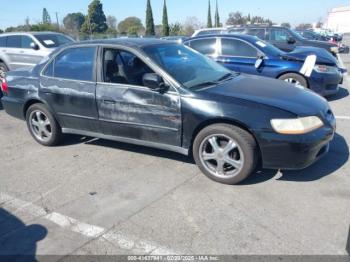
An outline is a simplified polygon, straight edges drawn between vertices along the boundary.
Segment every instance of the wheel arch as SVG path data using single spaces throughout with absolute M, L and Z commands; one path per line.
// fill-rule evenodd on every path
M 256 136 L 247 125 L 237 120 L 230 119 L 224 118 L 216 118 L 212 119 L 209 119 L 202 122 L 195 128 L 192 134 L 190 147 L 189 150 L 189 155 L 193 156 L 193 144 L 195 139 L 199 133 L 200 131 L 209 126 L 217 124 L 227 124 L 235 126 L 240 128 L 244 130 L 250 134 L 254 139 L 256 143 L 258 150 L 258 152 L 259 162 L 262 157 L 262 153 Z
M 311 88 L 310 87 L 309 79 L 303 75 L 299 72 L 295 71 L 283 71 L 285 72 L 281 72 L 278 76 L 277 74 L 276 79 L 278 79 L 282 76 L 288 74 L 295 74 L 300 76 L 304 78 L 307 84 L 307 88 Z

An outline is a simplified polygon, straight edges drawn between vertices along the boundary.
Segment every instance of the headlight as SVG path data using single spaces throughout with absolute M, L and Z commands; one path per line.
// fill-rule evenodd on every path
M 292 119 L 273 119 L 271 120 L 271 124 L 273 128 L 277 133 L 284 134 L 296 135 L 301 134 L 305 134 L 313 131 L 323 126 L 324 125 L 321 119 L 315 116 L 311 116 L 309 117 L 300 118 Z
M 319 73 L 334 73 L 338 72 L 338 69 L 335 67 L 323 65 L 316 65 L 314 68 L 315 71 Z
M 332 53 L 338 54 L 339 52 L 339 48 L 334 46 L 335 47 L 331 47 L 330 50 Z

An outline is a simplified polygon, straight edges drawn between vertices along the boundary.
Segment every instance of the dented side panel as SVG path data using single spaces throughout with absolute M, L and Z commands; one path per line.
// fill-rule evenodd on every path
M 179 94 L 175 93 L 161 93 L 153 91 L 145 87 L 132 86 L 115 84 L 99 83 L 96 89 L 96 97 L 99 116 L 103 133 L 107 135 L 117 136 L 177 146 L 181 146 L 181 121 L 180 98 Z

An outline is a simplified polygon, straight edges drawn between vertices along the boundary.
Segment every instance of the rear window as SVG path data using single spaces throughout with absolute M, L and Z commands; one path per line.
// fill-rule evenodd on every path
M 63 35 L 59 34 L 34 34 L 35 37 L 44 47 L 49 48 L 56 48 L 62 45 L 68 44 L 73 42 L 73 40 Z
M 7 39 L 7 47 L 10 48 L 21 48 L 21 43 L 22 39 L 21 36 L 8 36 Z

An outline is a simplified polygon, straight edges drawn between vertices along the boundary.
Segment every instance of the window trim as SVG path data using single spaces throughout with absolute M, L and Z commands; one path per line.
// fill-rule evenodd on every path
M 99 46 L 97 45 L 80 45 L 78 46 L 70 47 L 66 47 L 49 59 L 43 68 L 40 73 L 40 77 L 45 77 L 51 79 L 58 79 L 68 81 L 75 81 L 85 83 L 96 83 L 97 77 L 97 71 L 96 73 L 97 67 L 97 63 Z M 79 48 L 95 48 L 95 51 L 93 64 L 92 81 L 73 79 L 65 78 L 52 76 L 48 76 L 44 74 L 47 68 L 51 63 L 55 63 L 57 57 L 67 50 L 77 49 L 81 49 Z

